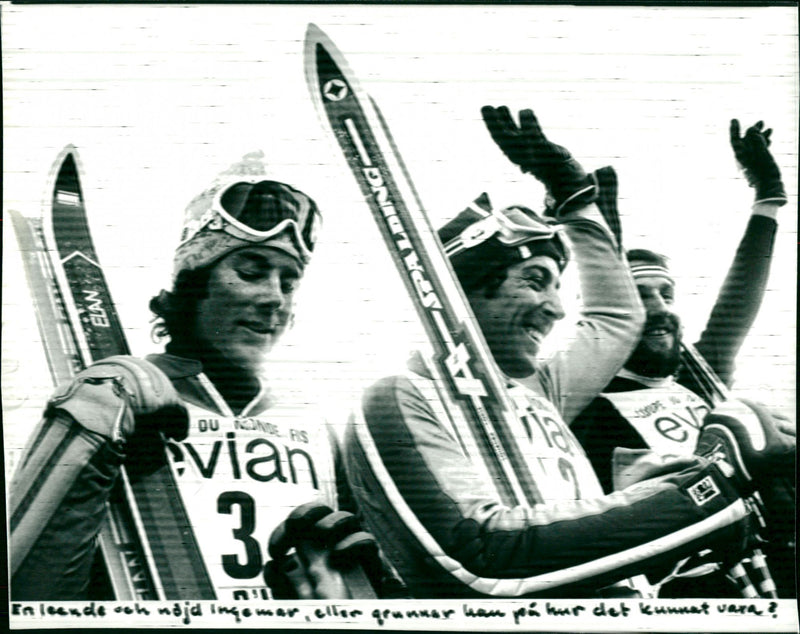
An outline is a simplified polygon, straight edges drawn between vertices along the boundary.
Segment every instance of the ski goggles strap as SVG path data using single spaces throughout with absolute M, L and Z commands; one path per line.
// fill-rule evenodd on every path
M 291 234 L 303 258 L 309 259 L 315 245 L 321 222 L 321 216 L 314 201 L 306 195 L 290 186 L 280 182 L 253 178 L 219 185 L 202 194 L 189 209 L 181 241 L 182 245 L 202 231 L 222 231 L 241 240 L 254 243 L 267 241 L 287 231 Z

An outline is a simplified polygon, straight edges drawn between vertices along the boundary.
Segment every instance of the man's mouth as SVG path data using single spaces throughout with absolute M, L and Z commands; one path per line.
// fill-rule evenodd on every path
M 240 321 L 239 325 L 259 335 L 269 335 L 274 334 L 277 328 L 277 325 L 271 322 L 251 321 Z
M 533 341 L 538 345 L 540 345 L 548 333 L 549 329 L 540 326 L 535 324 L 523 324 L 523 328 L 527 337 Z
M 644 336 L 655 337 L 671 335 L 675 335 L 678 331 L 678 325 L 674 320 L 666 318 L 659 318 L 646 324 L 643 333 Z
M 543 337 L 542 333 L 534 329 L 529 328 L 525 331 L 528 338 L 532 340 L 537 344 L 541 344 Z

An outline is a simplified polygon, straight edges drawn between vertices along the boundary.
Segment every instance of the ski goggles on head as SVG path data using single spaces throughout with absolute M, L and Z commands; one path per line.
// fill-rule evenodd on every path
M 273 240 L 285 233 L 290 235 L 302 262 L 308 262 L 313 251 L 321 223 L 321 217 L 316 205 L 310 197 L 288 185 L 276 181 L 241 178 L 235 183 L 230 182 L 211 188 L 190 204 L 180 244 L 185 244 L 204 231 L 214 231 L 223 232 L 240 240 L 256 244 Z
M 559 234 L 557 227 L 536 216 L 534 212 L 526 208 L 512 206 L 499 211 L 492 211 L 463 229 L 460 233 L 445 244 L 444 249 L 448 257 L 452 258 L 493 238 L 506 247 L 519 247 L 532 242 L 551 240 L 557 243 L 558 249 L 566 256 L 566 248 Z
M 554 259 L 560 271 L 565 270 L 569 257 L 568 249 L 556 226 L 539 217 L 535 212 L 521 205 L 516 205 L 497 211 L 493 209 L 488 197 L 484 192 L 460 213 L 437 231 L 440 241 L 458 279 L 465 291 L 470 292 L 485 285 L 500 271 L 518 263 L 540 255 Z

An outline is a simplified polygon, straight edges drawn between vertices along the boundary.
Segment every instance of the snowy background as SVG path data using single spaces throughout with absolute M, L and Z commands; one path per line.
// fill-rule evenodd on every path
M 763 118 L 773 130 L 773 150 L 789 190 L 790 204 L 782 208 L 769 291 L 738 361 L 737 388 L 762 401 L 793 412 L 795 400 L 798 87 L 797 8 L 621 8 L 617 7 L 244 5 L 240 6 L 22 6 L 2 5 L 4 120 L 3 207 L 33 217 L 41 213 L 48 173 L 64 145 L 76 145 L 85 169 L 84 191 L 95 244 L 135 355 L 160 350 L 150 337 L 149 299 L 170 282 L 172 252 L 178 237 L 185 205 L 220 172 L 252 149 L 263 149 L 274 177 L 304 189 L 317 200 L 326 219 L 321 241 L 301 292 L 296 326 L 277 353 L 273 375 L 332 404 L 331 417 L 337 421 L 357 388 L 401 363 L 420 333 L 403 290 L 353 180 L 317 119 L 305 84 L 302 51 L 307 22 L 318 24 L 341 49 L 366 90 L 379 102 L 434 224 L 442 224 L 485 190 L 497 205 L 521 202 L 540 209 L 544 191 L 505 160 L 484 129 L 478 110 L 486 104 L 534 108 L 548 137 L 570 149 L 588 170 L 612 163 L 620 176 L 620 203 L 627 247 L 646 246 L 670 255 L 678 283 L 679 307 L 690 341 L 699 336 L 749 216 L 753 194 L 738 171 L 728 141 L 728 121 L 736 116 L 745 127 Z M 4 232 L 2 381 L 6 454 L 11 461 L 37 419 L 50 384 L 13 231 Z

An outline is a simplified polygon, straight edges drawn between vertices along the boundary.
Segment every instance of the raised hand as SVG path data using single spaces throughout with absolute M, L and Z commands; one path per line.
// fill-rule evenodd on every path
M 736 118 L 730 121 L 730 141 L 737 161 L 742 168 L 750 186 L 756 190 L 756 201 L 770 201 L 782 205 L 787 204 L 787 198 L 779 169 L 769 149 L 771 139 L 772 129 L 764 129 L 764 122 L 760 121 L 748 128 L 744 135 L 741 135 L 740 124 Z
M 484 106 L 481 111 L 485 123 L 494 141 L 512 163 L 518 165 L 523 172 L 531 174 L 545 185 L 555 202 L 554 216 L 567 211 L 574 205 L 582 206 L 594 199 L 596 187 L 594 181 L 573 157 L 567 149 L 547 139 L 533 111 L 528 108 L 519 112 L 520 124 L 516 124 L 508 108 L 504 106 L 498 107 Z

